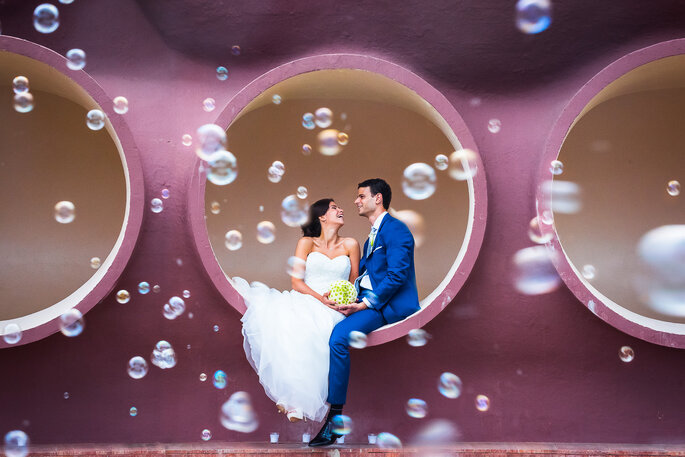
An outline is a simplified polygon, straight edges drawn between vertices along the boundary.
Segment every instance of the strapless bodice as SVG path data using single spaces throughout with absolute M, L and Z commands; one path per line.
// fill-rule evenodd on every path
M 330 258 L 323 253 L 312 251 L 307 257 L 305 267 L 305 276 L 304 280 L 307 285 L 319 294 L 325 293 L 333 282 L 341 279 L 348 280 L 350 275 L 351 267 L 350 258 L 345 255 L 341 255 L 334 258 Z

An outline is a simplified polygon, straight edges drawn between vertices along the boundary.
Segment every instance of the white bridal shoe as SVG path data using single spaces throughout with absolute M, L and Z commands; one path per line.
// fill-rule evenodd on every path
M 297 422 L 303 420 L 303 414 L 301 409 L 292 409 L 294 410 L 289 410 L 286 415 L 289 421 L 292 422 Z

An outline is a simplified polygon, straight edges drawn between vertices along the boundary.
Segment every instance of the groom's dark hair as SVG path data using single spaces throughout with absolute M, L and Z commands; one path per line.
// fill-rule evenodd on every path
M 368 179 L 358 184 L 358 188 L 369 187 L 371 195 L 373 196 L 379 193 L 383 196 L 383 207 L 387 210 L 389 209 L 392 196 L 392 192 L 390 187 L 384 179 L 378 178 L 371 178 L 373 179 Z

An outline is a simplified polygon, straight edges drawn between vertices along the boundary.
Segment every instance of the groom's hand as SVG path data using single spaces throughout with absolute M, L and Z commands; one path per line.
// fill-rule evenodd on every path
M 352 303 L 348 305 L 340 305 L 336 309 L 346 316 L 348 316 L 354 313 L 368 308 L 366 304 L 362 301 L 363 302 Z

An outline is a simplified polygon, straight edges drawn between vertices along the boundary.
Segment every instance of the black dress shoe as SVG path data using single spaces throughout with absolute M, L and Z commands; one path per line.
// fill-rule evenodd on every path
M 316 436 L 310 441 L 308 445 L 312 447 L 328 446 L 335 443 L 337 439 L 342 436 L 332 432 L 333 426 L 331 419 L 327 419 L 322 428 Z

